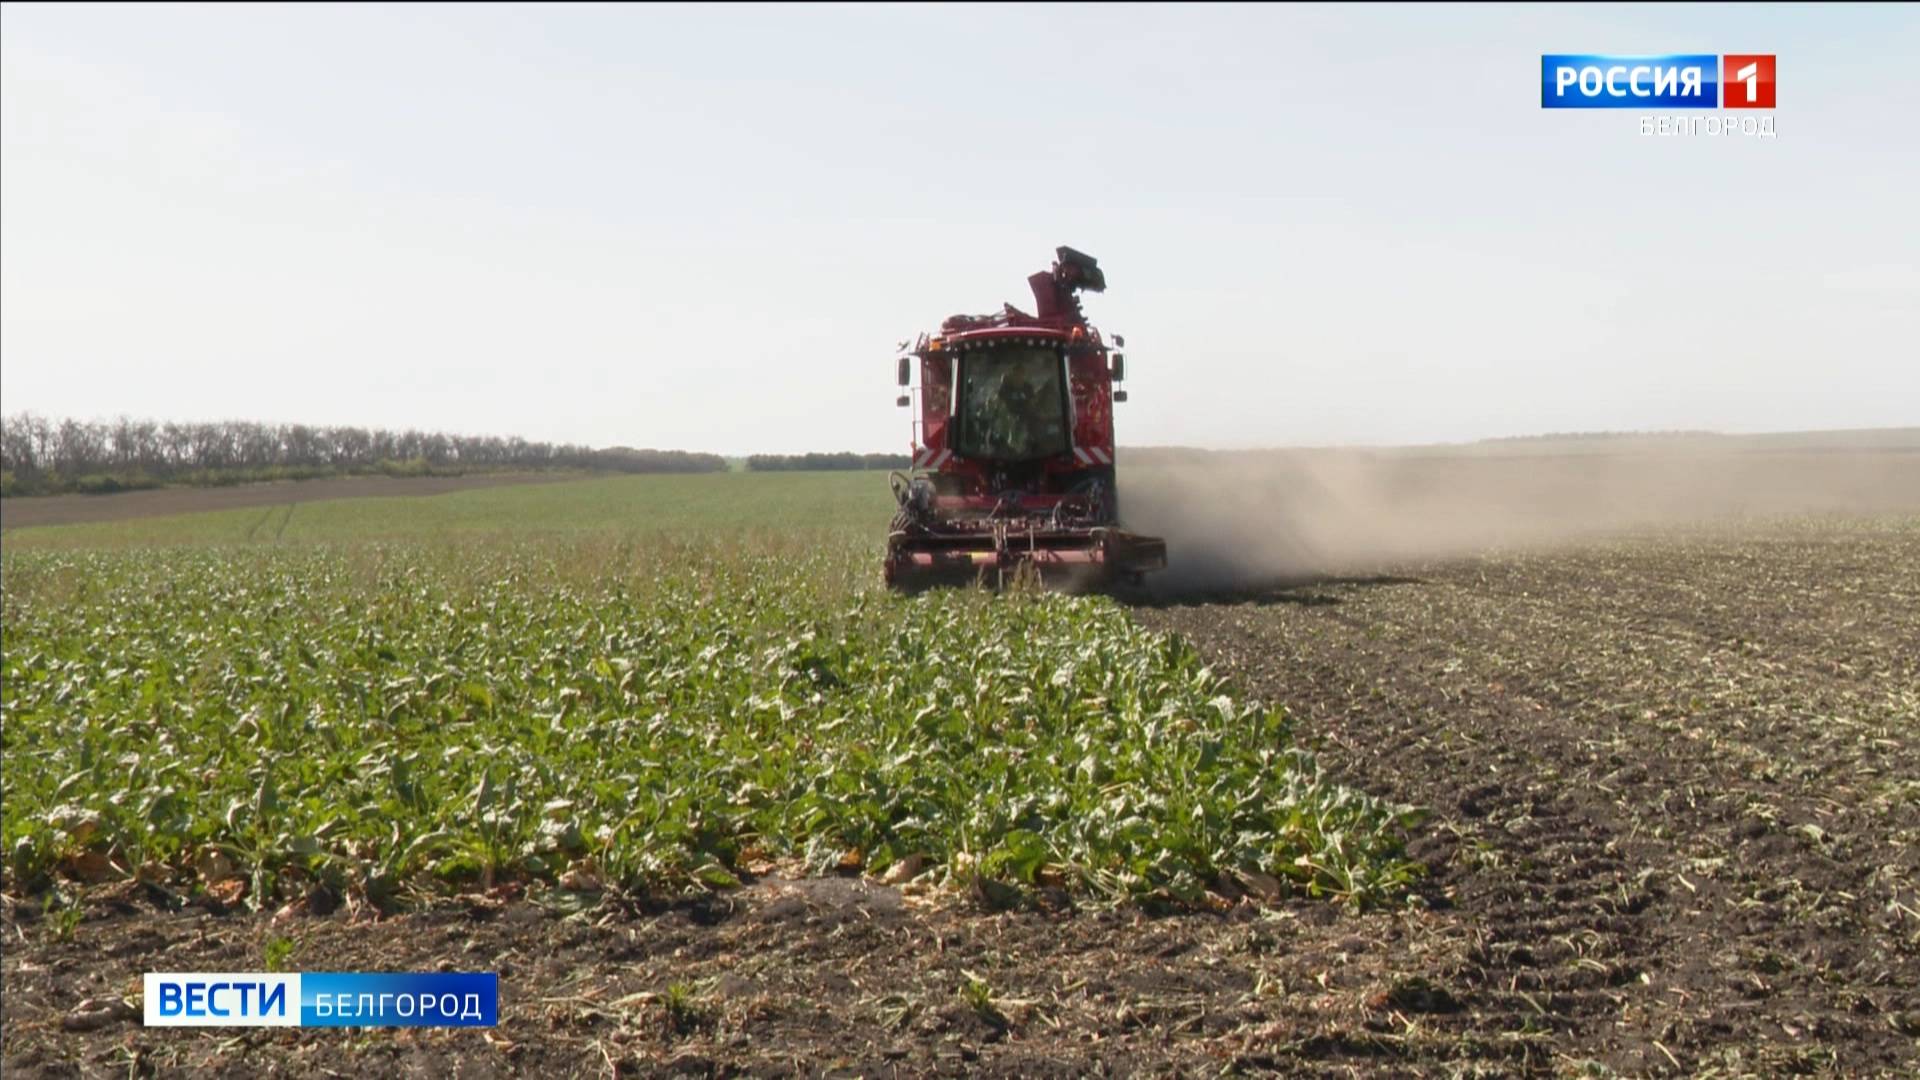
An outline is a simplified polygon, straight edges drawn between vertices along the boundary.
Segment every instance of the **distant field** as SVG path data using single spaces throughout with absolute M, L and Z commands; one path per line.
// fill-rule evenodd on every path
M 21 496 L 0 500 L 0 528 L 10 529 L 54 525 L 106 522 L 143 517 L 167 517 L 206 512 L 350 498 L 427 496 L 488 487 L 562 481 L 581 478 L 584 473 L 556 471 L 532 473 L 476 473 L 458 476 L 393 477 L 378 475 L 245 483 L 228 486 L 178 486 L 102 494 L 72 494 Z
M 621 476 L 512 484 L 460 484 L 463 489 L 423 498 L 366 497 L 409 482 L 370 477 L 310 490 L 307 483 L 230 489 L 261 501 L 242 508 L 201 513 L 206 501 L 227 492 L 185 489 L 112 496 L 65 496 L 9 500 L 0 512 L 9 526 L 3 545 L 10 551 L 43 548 L 256 544 L 445 538 L 504 533 L 628 532 L 722 530 L 732 534 L 766 528 L 818 527 L 834 531 L 854 530 L 878 538 L 894 507 L 882 472 L 762 473 L 736 472 L 715 474 Z M 139 517 L 25 528 L 40 501 L 86 500 L 80 505 L 153 495 L 139 504 Z M 338 493 L 322 502 L 298 499 L 310 491 Z M 181 512 L 154 516 L 171 501 Z
M 1671 454 L 1683 456 L 1705 454 L 1769 454 L 1807 452 L 1920 452 L 1920 427 L 1847 430 L 1819 430 L 1749 434 L 1662 434 L 1576 435 L 1482 440 L 1470 443 L 1384 448 L 1384 452 L 1410 456 L 1525 456 L 1567 454 Z
M 1210 451 L 1179 447 L 1120 448 L 1138 462 L 1160 462 L 1201 459 L 1334 456 L 1398 459 L 1421 458 L 1518 458 L 1564 456 L 1668 456 L 1679 458 L 1801 452 L 1920 453 L 1920 427 L 1845 430 L 1818 430 L 1752 434 L 1674 433 L 1569 434 L 1408 445 L 1321 447 L 1276 445 L 1269 449 Z

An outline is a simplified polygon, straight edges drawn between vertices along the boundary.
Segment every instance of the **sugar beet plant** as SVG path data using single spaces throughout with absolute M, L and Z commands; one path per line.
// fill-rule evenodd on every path
M 225 887 L 257 904 L 322 885 L 388 905 L 413 892 L 512 880 L 612 886 L 655 894 L 732 885 L 759 860 L 800 857 L 821 871 L 855 866 L 876 874 L 907 858 L 951 879 L 1061 885 L 1091 896 L 1193 901 L 1228 882 L 1361 900 L 1393 894 L 1409 877 L 1398 839 L 1411 814 L 1323 780 L 1291 742 L 1284 713 L 1238 701 L 1180 640 L 1145 631 L 1104 599 L 952 592 L 902 599 L 859 584 L 872 568 L 863 544 L 818 553 L 660 541 L 644 546 L 545 541 L 331 548 L 8 553 L 4 573 L 4 821 L 6 888 L 33 893 L 66 878 L 143 875 L 181 887 Z

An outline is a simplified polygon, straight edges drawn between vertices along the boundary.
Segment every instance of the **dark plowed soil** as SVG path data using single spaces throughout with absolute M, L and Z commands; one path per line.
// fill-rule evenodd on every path
M 487 487 L 581 479 L 581 473 L 542 472 L 538 473 L 481 473 L 459 476 L 419 477 L 360 476 L 245 484 L 223 487 L 174 487 L 96 495 L 74 494 L 9 498 L 0 503 L 0 526 L 9 529 L 48 525 L 89 523 L 337 499 L 434 495 Z
M 1912 1075 L 1920 1060 L 1920 602 L 1920 522 L 1642 538 L 1560 554 L 1495 557 L 1141 609 L 1141 619 L 1185 634 L 1256 693 L 1288 704 L 1325 765 L 1371 791 L 1433 808 L 1412 849 L 1431 871 L 1405 908 L 1354 915 L 1315 901 L 1168 917 L 1048 908 L 1007 914 L 853 879 L 767 880 L 703 903 L 650 911 L 616 903 L 573 916 L 524 897 L 473 897 L 407 917 L 166 911 L 139 887 L 103 888 L 70 934 L 23 905 L 6 911 L 4 1062 L 7 1075 L 808 1075 L 1357 1074 Z M 502 973 L 501 1025 L 493 1031 L 147 1031 L 123 1007 L 147 970 L 259 970 L 271 938 L 290 940 L 292 970 L 494 970 Z
M 1488 558 L 1376 578 L 1303 585 L 1223 603 L 1173 605 L 1145 617 L 1186 634 L 1255 691 L 1289 703 L 1327 762 L 1360 786 L 1435 810 L 1420 853 L 1433 869 L 1428 896 L 1448 909 L 1442 936 L 1463 947 L 1438 967 L 1409 956 L 1409 968 L 1447 989 L 1461 1008 L 1420 1022 L 1419 1040 L 1403 1044 L 1412 1061 L 1433 1065 L 1474 1040 L 1491 1040 L 1531 1068 L 1567 1070 L 1586 1062 L 1630 1072 L 1910 1074 L 1920 1059 L 1920 557 L 1920 529 L 1806 527 L 1739 536 L 1705 534 L 1594 546 L 1572 554 Z

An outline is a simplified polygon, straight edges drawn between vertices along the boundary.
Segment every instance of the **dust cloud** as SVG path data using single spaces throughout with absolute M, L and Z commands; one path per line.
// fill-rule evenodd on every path
M 1122 450 L 1119 480 L 1124 521 L 1131 530 L 1167 538 L 1169 567 L 1149 578 L 1153 591 L 1160 594 L 1268 589 L 1326 576 L 1390 572 L 1411 562 L 1502 549 L 1545 547 L 1655 526 L 1747 520 L 1785 515 L 1920 513 L 1920 428 L 1881 431 L 1738 437 L 1711 436 L 1543 439 L 1406 449 L 1230 452 Z

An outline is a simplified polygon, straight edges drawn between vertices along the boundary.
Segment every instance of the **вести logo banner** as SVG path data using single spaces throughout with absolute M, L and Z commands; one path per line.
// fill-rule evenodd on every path
M 491 1027 L 497 1024 L 497 975 L 493 973 L 340 973 L 314 972 L 286 974 L 256 973 L 147 973 L 144 977 L 143 1019 L 148 1026 L 380 1026 Z

